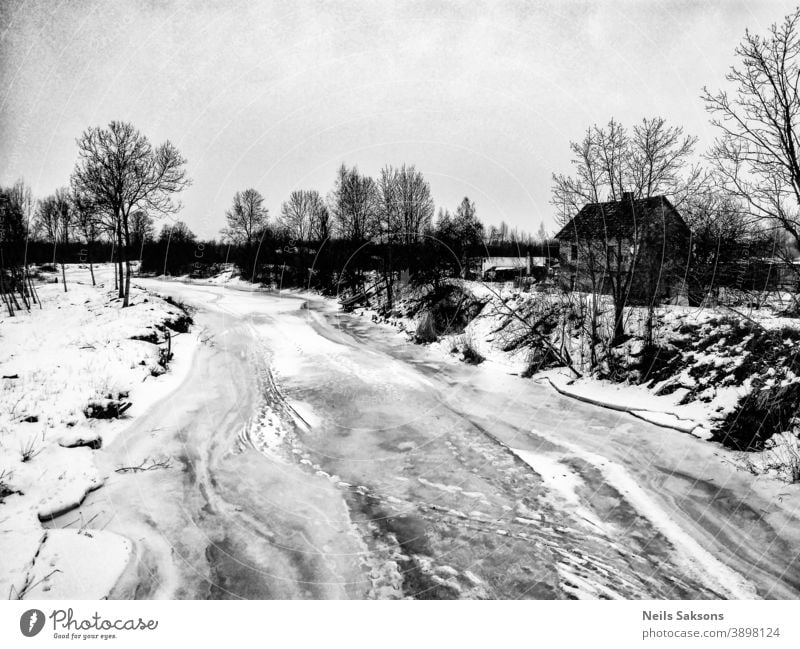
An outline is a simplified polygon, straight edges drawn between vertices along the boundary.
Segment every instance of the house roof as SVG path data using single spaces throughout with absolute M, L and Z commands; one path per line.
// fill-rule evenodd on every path
M 620 201 L 609 201 L 601 203 L 588 203 L 555 235 L 555 239 L 573 240 L 577 238 L 608 238 L 629 237 L 644 223 L 661 223 L 671 212 L 685 228 L 689 228 L 679 213 L 664 195 L 640 199 L 627 198 Z

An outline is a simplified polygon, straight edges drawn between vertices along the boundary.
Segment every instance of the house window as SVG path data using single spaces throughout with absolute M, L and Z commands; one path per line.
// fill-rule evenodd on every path
M 570 261 L 577 261 L 578 253 L 578 248 L 577 244 L 572 244 L 570 247 Z

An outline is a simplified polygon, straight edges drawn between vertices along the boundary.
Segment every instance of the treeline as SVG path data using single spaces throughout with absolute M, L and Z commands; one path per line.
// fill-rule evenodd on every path
M 332 292 L 359 290 L 369 282 L 381 282 L 388 292 L 403 272 L 415 280 L 435 283 L 445 277 L 468 277 L 475 273 L 470 260 L 487 254 L 533 256 L 557 255 L 556 246 L 503 227 L 486 229 L 479 219 L 474 202 L 465 197 L 453 212 L 440 207 L 437 214 L 428 181 L 413 165 L 385 166 L 376 179 L 361 173 L 358 168 L 341 165 L 337 171 L 333 189 L 324 197 L 315 189 L 293 190 L 274 217 L 268 212 L 263 194 L 252 187 L 236 193 L 225 215 L 226 225 L 221 232 L 222 242 L 198 240 L 182 223 L 164 226 L 157 239 L 146 245 L 142 260 L 142 272 L 202 276 L 216 272 L 220 263 L 234 263 L 243 277 L 254 282 L 284 286 L 305 286 Z
M 470 277 L 477 273 L 470 260 L 486 255 L 507 256 L 557 256 L 556 242 L 546 242 L 543 226 L 537 238 L 502 224 L 486 228 L 478 217 L 475 203 L 466 197 L 452 210 L 435 207 L 428 181 L 413 165 L 385 166 L 375 179 L 360 172 L 357 167 L 339 166 L 333 188 L 324 196 L 314 189 L 292 191 L 275 216 L 266 208 L 263 194 L 252 187 L 235 193 L 218 240 L 199 240 L 184 222 L 173 218 L 180 206 L 174 197 L 190 183 L 185 171 L 185 158 L 168 142 L 156 147 L 130 124 L 113 122 L 106 128 L 89 128 L 78 140 L 78 160 L 68 185 L 37 201 L 22 181 L 4 191 L 2 238 L 0 242 L 7 266 L 22 269 L 34 263 L 60 266 L 64 291 L 67 287 L 65 263 L 87 263 L 94 282 L 94 263 L 114 262 L 114 285 L 126 305 L 132 267 L 143 273 L 206 277 L 218 271 L 221 264 L 233 263 L 244 278 L 261 283 L 312 287 L 328 291 L 361 290 L 367 282 L 380 281 L 389 289 L 403 273 L 416 280 L 436 282 L 445 277 Z
M 388 288 L 402 271 L 436 280 L 441 275 L 466 275 L 469 255 L 479 254 L 483 241 L 484 226 L 477 217 L 474 204 L 466 197 L 452 214 L 442 209 L 434 221 L 434 203 L 428 182 L 414 166 L 384 167 L 376 179 L 343 165 L 337 170 L 334 186 L 325 198 L 316 190 L 298 190 L 291 193 L 274 219 L 265 207 L 263 195 L 253 188 L 237 192 L 225 216 L 227 225 L 222 233 L 230 248 L 227 258 L 238 266 L 244 277 L 269 284 L 305 285 L 328 290 L 356 289 L 372 278 L 379 277 Z

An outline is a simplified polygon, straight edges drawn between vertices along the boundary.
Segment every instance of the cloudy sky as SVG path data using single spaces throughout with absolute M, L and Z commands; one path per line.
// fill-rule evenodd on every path
M 719 88 L 745 27 L 761 32 L 793 8 L 795 2 L 742 0 L 458 2 L 422 1 L 168 1 L 1 0 L 0 7 L 0 185 L 24 176 L 39 197 L 67 183 L 76 155 L 75 139 L 88 125 L 103 125 L 114 119 L 131 121 L 156 143 L 170 138 L 188 158 L 194 185 L 184 194 L 182 217 L 199 236 L 216 236 L 234 191 L 252 186 L 262 191 L 273 215 L 291 190 L 303 187 L 329 191 L 336 167 L 343 162 L 375 175 L 384 164 L 414 163 L 430 181 L 436 204 L 452 209 L 465 194 L 475 200 L 482 220 L 535 231 L 541 222 L 553 228 L 553 210 L 549 204 L 551 173 L 569 171 L 569 140 L 579 138 L 587 126 L 614 117 L 628 124 L 657 113 L 700 137 L 704 146 L 714 138 L 698 95 L 703 85 Z

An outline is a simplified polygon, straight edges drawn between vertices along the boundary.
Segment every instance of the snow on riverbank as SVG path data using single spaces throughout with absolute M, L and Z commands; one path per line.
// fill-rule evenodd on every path
M 127 562 L 131 543 L 117 535 L 79 529 L 45 530 L 42 525 L 78 506 L 89 492 L 102 486 L 105 478 L 95 466 L 94 455 L 135 417 L 175 386 L 188 369 L 196 337 L 188 333 L 176 334 L 188 326 L 187 314 L 179 307 L 132 286 L 130 307 L 123 309 L 115 293 L 110 268 L 97 267 L 98 286 L 93 287 L 87 268 L 71 267 L 67 273 L 67 293 L 60 283 L 46 282 L 37 288 L 43 307 L 0 317 L 0 547 L 0 597 L 71 598 L 97 599 L 107 596 Z M 166 337 L 170 337 L 174 362 L 166 374 Z M 76 527 L 82 528 L 85 522 L 75 521 Z M 93 567 L 84 565 L 90 556 Z
M 626 413 L 657 425 L 721 443 L 737 452 L 730 455 L 738 466 L 756 474 L 768 473 L 788 482 L 800 480 L 800 437 L 790 418 L 800 398 L 800 374 L 793 350 L 800 337 L 800 322 L 781 313 L 783 304 L 742 313 L 726 308 L 694 308 L 661 304 L 652 313 L 652 346 L 646 348 L 648 309 L 629 306 L 625 315 L 626 342 L 614 347 L 591 350 L 587 320 L 592 301 L 583 294 L 527 293 L 473 281 L 451 280 L 444 285 L 451 291 L 418 286 L 399 289 L 390 310 L 384 296 L 378 295 L 353 310 L 358 315 L 396 328 L 413 340 L 469 362 L 491 361 L 511 372 L 545 382 L 563 395 Z M 613 308 L 607 296 L 600 296 L 598 324 L 601 340 L 611 335 Z M 567 357 L 581 377 L 564 366 Z
M 668 395 L 658 396 L 644 386 L 614 383 L 592 378 L 575 378 L 566 371 L 561 369 L 542 371 L 535 376 L 535 380 L 546 382 L 561 394 L 592 404 L 629 413 L 637 417 L 660 426 L 692 434 L 702 439 L 710 439 L 711 433 L 709 429 L 710 423 L 707 412 L 695 404 L 681 405 L 680 400 L 685 392 L 676 391 Z

